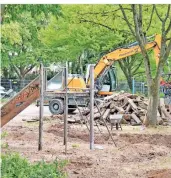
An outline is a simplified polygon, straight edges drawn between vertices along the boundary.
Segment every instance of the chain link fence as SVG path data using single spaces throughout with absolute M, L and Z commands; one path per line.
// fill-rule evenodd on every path
M 122 90 L 126 92 L 137 94 L 141 94 L 147 96 L 148 94 L 148 92 L 147 83 L 138 81 L 134 81 L 132 87 L 133 88 L 131 92 L 131 90 L 128 85 L 127 81 L 119 81 L 118 84 L 116 91 L 120 91 Z M 29 84 L 32 80 L 24 80 L 22 85 L 21 86 L 21 81 L 18 79 L 1 79 L 1 86 L 4 87 L 7 92 L 10 88 L 11 89 L 15 92 L 17 93 L 24 87 Z M 161 92 L 163 92 L 162 89 L 161 87 Z
M 120 81 L 119 83 L 118 81 L 118 86 L 116 90 L 119 91 L 123 90 L 123 91 L 132 93 L 136 94 L 140 94 L 145 95 L 147 96 L 148 92 L 147 85 L 145 82 L 134 81 L 133 85 L 132 86 L 132 90 L 130 89 L 128 84 L 127 81 Z
M 23 81 L 23 85 L 21 85 L 21 81 L 18 79 L 1 79 L 1 86 L 5 88 L 7 90 L 11 89 L 16 92 L 18 92 L 24 87 L 29 84 L 32 80 L 25 80 Z
M 21 85 L 21 81 L 18 79 L 1 79 L 1 86 L 2 86 L 7 90 L 12 89 L 13 91 L 18 92 L 25 86 L 29 84 L 32 80 L 25 80 L 23 81 L 23 85 Z M 147 95 L 147 87 L 146 83 L 137 81 L 134 81 L 134 89 L 134 93 Z M 116 90 L 118 91 L 125 90 L 123 91 L 128 92 L 132 93 L 133 91 L 131 91 L 128 85 L 127 81 L 120 81 L 122 82 L 118 82 L 118 86 Z

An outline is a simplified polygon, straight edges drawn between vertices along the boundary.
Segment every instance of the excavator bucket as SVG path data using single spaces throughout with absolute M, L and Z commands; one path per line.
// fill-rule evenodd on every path
M 15 96 L 5 104 L 1 107 L 1 127 L 2 127 L 17 115 L 27 107 L 33 102 L 37 99 L 38 99 L 40 95 L 39 88 L 39 77 L 38 77 L 35 79 L 24 88 Z

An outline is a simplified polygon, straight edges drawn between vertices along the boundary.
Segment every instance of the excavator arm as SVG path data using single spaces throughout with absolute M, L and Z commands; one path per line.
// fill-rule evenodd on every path
M 99 77 L 108 67 L 112 66 L 112 64 L 116 61 L 121 60 L 129 56 L 136 55 L 134 54 L 141 53 L 141 49 L 139 45 L 135 45 L 127 48 L 119 48 L 109 53 L 102 57 L 96 65 L 94 71 L 94 77 L 95 79 Z M 161 36 L 159 35 L 155 35 L 155 40 L 151 42 L 148 42 L 145 47 L 147 50 L 152 49 L 154 50 L 155 60 L 157 65 L 159 61 L 160 50 L 161 46 Z

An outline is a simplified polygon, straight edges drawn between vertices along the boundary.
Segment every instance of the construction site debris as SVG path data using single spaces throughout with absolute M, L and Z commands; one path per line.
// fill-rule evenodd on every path
M 101 102 L 99 105 L 100 110 L 102 114 L 103 119 L 107 120 L 109 123 L 113 115 L 118 115 L 122 114 L 123 115 L 121 123 L 133 125 L 140 125 L 143 123 L 145 123 L 147 110 L 148 106 L 148 99 L 142 96 L 135 95 L 128 93 L 118 93 L 110 96 L 108 96 L 101 100 Z M 167 125 L 168 121 L 171 122 L 171 111 L 167 108 L 169 108 L 166 104 L 165 106 L 164 100 L 165 99 L 161 98 L 160 99 L 157 116 L 157 123 L 160 125 Z M 101 116 L 96 107 L 94 109 L 94 114 L 95 120 L 101 120 Z M 88 109 L 82 114 L 88 118 L 90 112 Z

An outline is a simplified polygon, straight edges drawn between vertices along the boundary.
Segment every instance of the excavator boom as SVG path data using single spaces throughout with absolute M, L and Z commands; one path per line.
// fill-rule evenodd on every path
M 138 53 L 141 53 L 141 49 L 139 45 L 135 45 L 127 48 L 119 48 L 109 53 L 102 57 L 96 65 L 94 71 L 94 75 L 95 79 L 99 77 L 107 67 L 113 66 L 111 65 L 116 61 L 123 59 L 129 56 L 131 56 Z M 159 61 L 160 48 L 161 44 L 161 37 L 160 35 L 156 35 L 155 38 L 155 40 L 151 42 L 148 42 L 145 47 L 147 50 L 150 49 L 154 49 L 155 56 L 156 62 L 157 65 Z

